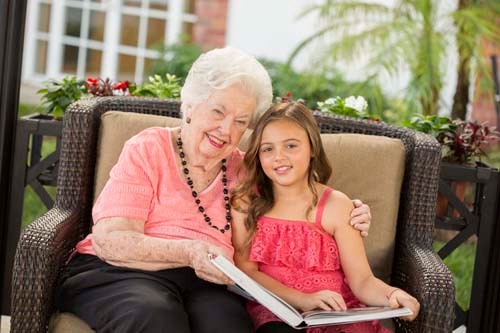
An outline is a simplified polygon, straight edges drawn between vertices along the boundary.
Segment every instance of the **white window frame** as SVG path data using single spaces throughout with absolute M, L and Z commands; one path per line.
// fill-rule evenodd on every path
M 62 72 L 63 50 L 64 45 L 71 45 L 79 48 L 76 76 L 83 79 L 86 73 L 86 57 L 88 49 L 102 50 L 101 66 L 99 76 L 119 80 L 117 71 L 119 55 L 124 54 L 135 56 L 136 60 L 134 79 L 136 83 L 141 83 L 144 77 L 144 66 L 146 58 L 154 58 L 159 56 L 158 52 L 146 48 L 147 34 L 147 21 L 149 17 L 166 19 L 164 35 L 168 44 L 176 43 L 179 39 L 182 28 L 184 22 L 194 23 L 197 19 L 196 15 L 183 12 L 186 0 L 163 0 L 168 2 L 168 11 L 149 9 L 149 3 L 156 0 L 141 0 L 141 8 L 123 6 L 123 0 L 104 0 L 100 2 L 93 2 L 89 0 L 76 1 L 72 0 L 28 0 L 23 66 L 23 82 L 29 82 L 37 85 L 50 78 L 60 78 L 66 75 L 74 74 Z M 122 13 L 139 17 L 139 36 L 137 46 L 120 45 L 120 35 L 116 33 L 117 27 L 121 26 Z M 68 6 L 82 9 L 81 37 L 64 36 L 65 22 L 65 11 Z M 88 40 L 90 10 L 102 11 L 106 13 L 103 42 Z M 48 42 L 48 48 L 46 70 L 44 74 L 36 73 L 37 41 L 43 40 Z M 49 34 L 37 31 L 39 16 L 39 6 L 43 3 L 51 5 Z

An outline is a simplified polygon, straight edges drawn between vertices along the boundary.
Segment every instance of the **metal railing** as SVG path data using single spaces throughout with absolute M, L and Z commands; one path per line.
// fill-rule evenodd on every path
M 436 216 L 436 228 L 459 231 L 455 237 L 448 241 L 438 252 L 441 258 L 445 258 L 473 235 L 477 236 L 475 259 L 474 264 L 469 309 L 463 309 L 456 303 L 456 313 L 455 328 L 465 325 L 468 332 L 499 332 L 497 316 L 500 312 L 499 298 L 500 260 L 500 252 L 497 245 L 500 241 L 500 224 L 498 211 L 499 207 L 500 175 L 498 171 L 483 164 L 475 167 L 470 167 L 461 165 L 443 164 L 441 168 L 439 193 L 448 200 L 448 208 L 446 216 Z M 457 182 L 466 182 L 473 187 L 473 203 L 466 203 L 464 198 L 459 198 L 455 190 Z

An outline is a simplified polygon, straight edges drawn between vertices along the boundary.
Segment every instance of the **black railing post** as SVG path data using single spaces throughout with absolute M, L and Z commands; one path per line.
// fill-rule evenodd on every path
M 498 332 L 489 328 L 497 325 L 500 308 L 498 304 L 499 294 L 498 289 L 500 258 L 498 246 L 500 239 L 500 231 L 498 211 L 498 205 L 500 186 L 500 175 L 498 171 L 485 165 L 479 165 L 474 167 L 443 163 L 441 168 L 439 193 L 447 198 L 449 204 L 455 209 L 449 209 L 447 215 L 454 210 L 460 212 L 459 216 L 436 216 L 436 228 L 441 229 L 455 230 L 460 232 L 455 237 L 447 242 L 438 252 L 441 258 L 445 258 L 472 235 L 477 235 L 477 241 L 472 283 L 470 294 L 470 303 L 468 309 L 463 309 L 456 303 L 456 311 L 455 328 L 465 324 L 468 332 Z M 459 181 L 475 184 L 474 204 L 470 207 L 456 197 L 452 184 Z
M 11 207 L 9 194 L 12 184 L 14 137 L 16 125 L 19 96 L 24 35 L 25 18 L 27 1 L 23 0 L 0 0 L 0 256 L 0 284 L 1 314 L 10 314 L 10 297 L 11 293 L 10 286 L 11 273 L 15 250 L 19 235 L 19 225 L 13 227 L 8 218 Z

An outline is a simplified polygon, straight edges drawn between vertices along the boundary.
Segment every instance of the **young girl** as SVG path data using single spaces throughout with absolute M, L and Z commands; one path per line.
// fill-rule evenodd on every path
M 348 225 L 352 202 L 346 195 L 325 185 L 331 175 L 331 168 L 323 148 L 317 124 L 310 110 L 302 104 L 292 102 L 278 104 L 272 107 L 261 117 L 254 130 L 244 160 L 247 173 L 245 180 L 233 191 L 233 241 L 236 265 L 258 282 L 301 311 L 320 309 L 339 311 L 365 304 L 396 307 L 405 306 L 412 310 L 414 314 L 403 319 L 412 320 L 418 315 L 420 305 L 417 300 L 403 290 L 388 285 L 373 275 L 368 262 L 360 233 Z M 247 307 L 258 333 L 280 332 L 297 332 L 259 304 L 250 301 Z M 307 332 L 387 332 L 377 321 L 325 327 L 309 328 Z

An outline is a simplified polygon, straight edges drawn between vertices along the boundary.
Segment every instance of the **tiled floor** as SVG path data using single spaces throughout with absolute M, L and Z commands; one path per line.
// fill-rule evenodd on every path
M 6 333 L 10 332 L 10 317 L 6 316 L 1 316 L 1 326 L 0 333 Z

